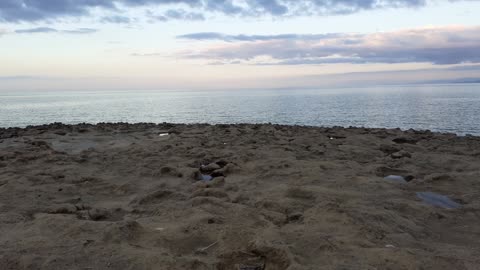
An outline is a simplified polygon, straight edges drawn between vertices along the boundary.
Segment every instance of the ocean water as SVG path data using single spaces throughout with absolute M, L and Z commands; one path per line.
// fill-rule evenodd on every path
M 0 127 L 22 127 L 56 122 L 71 123 L 125 122 L 218 123 L 268 123 L 308 125 L 317 126 L 344 126 L 428 129 L 433 131 L 480 135 L 480 84 L 453 84 L 449 85 L 420 85 L 388 86 L 364 88 L 301 90 L 226 90 L 204 91 L 123 91 L 119 92 L 107 91 L 46 91 L 0 92 Z

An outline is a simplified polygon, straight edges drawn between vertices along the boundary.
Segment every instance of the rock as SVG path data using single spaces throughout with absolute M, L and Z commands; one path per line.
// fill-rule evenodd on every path
M 407 181 L 403 176 L 395 175 L 390 175 L 383 178 L 386 180 L 387 180 L 399 183 L 406 184 L 407 182 Z
M 224 160 L 220 160 L 216 162 L 216 164 L 223 168 L 224 167 L 228 164 L 230 163 Z
M 213 178 L 225 177 L 223 176 L 225 176 L 223 171 L 219 170 L 215 171 L 211 174 L 212 179 Z
M 231 163 L 226 164 L 223 168 L 216 170 L 212 173 L 212 176 L 216 177 L 221 176 L 227 176 L 235 171 L 237 167 L 233 164 Z M 215 175 L 217 176 L 214 176 Z
M 220 187 L 224 185 L 225 183 L 225 177 L 217 177 L 213 179 L 209 184 L 209 186 L 214 187 Z
M 381 145 L 379 148 L 379 150 L 389 155 L 394 153 L 400 151 L 401 149 L 395 146 L 391 145 Z
M 403 177 L 405 176 L 393 175 L 389 175 L 383 178 L 386 180 L 393 181 L 395 182 L 402 183 L 404 184 L 413 180 L 414 178 L 414 176 L 410 175 Z
M 54 134 L 62 136 L 65 136 L 67 133 L 65 131 L 59 130 L 61 131 L 55 131 Z
M 62 205 L 57 205 L 52 207 L 47 210 L 48 213 L 53 214 L 73 214 L 77 212 L 77 207 L 76 207 L 72 204 L 64 204 Z
M 202 166 L 201 166 L 200 170 L 203 172 L 213 172 L 213 171 L 221 169 L 221 166 L 216 163 L 210 163 L 210 164 Z
M 410 158 L 412 157 L 411 154 L 403 150 L 396 152 L 391 154 L 391 156 L 393 159 Z
M 380 177 L 384 177 L 390 175 L 407 175 L 409 172 L 405 170 L 388 167 L 382 166 L 379 167 L 375 169 L 375 174 Z
M 299 213 L 294 213 L 287 216 L 287 222 L 290 223 L 300 222 L 303 221 L 303 214 Z
M 392 141 L 398 144 L 415 144 L 419 141 L 418 140 L 411 138 L 403 137 L 399 137 L 392 140 Z
M 45 141 L 32 141 L 30 144 L 34 146 L 45 148 L 46 148 L 50 149 L 50 145 Z
M 439 181 L 448 182 L 455 181 L 454 177 L 448 174 L 436 173 L 432 174 L 431 174 L 424 177 L 424 181 L 427 182 L 441 182 Z
M 95 208 L 93 209 L 88 211 L 88 215 L 89 219 L 96 221 L 102 220 L 106 219 L 109 215 L 109 214 L 108 210 L 104 209 L 101 209 Z
M 171 176 L 180 178 L 184 175 L 175 168 L 167 166 L 160 168 L 160 174 L 163 176 Z

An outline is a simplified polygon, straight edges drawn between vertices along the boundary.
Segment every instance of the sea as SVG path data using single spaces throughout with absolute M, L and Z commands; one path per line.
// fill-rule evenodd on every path
M 117 122 L 190 123 L 230 124 L 235 123 L 270 123 L 291 125 L 361 127 L 414 129 L 453 133 L 460 135 L 480 135 L 480 84 L 434 84 L 430 85 L 403 85 L 332 89 L 286 89 L 264 90 L 260 89 L 240 90 L 152 91 L 0 91 L 0 127 L 22 127 L 59 122 L 70 124 L 81 123 Z

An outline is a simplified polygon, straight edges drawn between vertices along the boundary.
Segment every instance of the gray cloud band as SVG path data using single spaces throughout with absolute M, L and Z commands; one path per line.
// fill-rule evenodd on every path
M 184 8 L 193 9 L 197 12 L 244 16 L 260 16 L 264 15 L 281 16 L 337 14 L 346 14 L 366 10 L 387 8 L 420 7 L 427 5 L 427 0 L 334 0 L 235 0 L 65 0 L 61 1 L 55 0 L 0 0 L 0 21 L 8 22 L 37 21 L 55 19 L 61 17 L 71 17 L 88 16 L 91 9 L 96 8 L 113 11 L 117 11 L 122 7 L 180 6 Z M 200 20 L 204 16 L 199 13 L 169 14 L 172 18 L 190 20 Z M 128 19 L 117 17 L 103 19 L 104 21 L 114 23 L 125 23 Z M 460 0 L 448 0 L 453 3 Z M 478 0 L 463 0 L 467 1 L 480 1 Z
M 39 28 L 35 28 L 23 29 L 15 30 L 15 33 L 20 34 L 27 34 L 48 33 L 53 33 L 72 34 L 89 34 L 94 33 L 98 31 L 97 29 L 85 28 L 80 28 L 65 30 L 59 30 L 54 28 L 46 27 L 37 27 Z
M 456 26 L 452 27 L 446 27 L 424 28 L 372 34 L 341 34 L 301 35 L 292 34 L 282 35 L 227 35 L 219 33 L 197 33 L 179 36 L 178 38 L 203 41 L 210 40 L 216 45 L 195 51 L 182 52 L 181 55 L 186 58 L 197 59 L 205 59 L 217 64 L 221 63 L 225 64 L 240 63 L 260 65 L 284 65 L 350 63 L 356 64 L 371 63 L 417 63 L 421 62 L 439 65 L 467 63 L 480 63 L 480 55 L 477 50 L 480 46 L 480 27 L 467 27 Z

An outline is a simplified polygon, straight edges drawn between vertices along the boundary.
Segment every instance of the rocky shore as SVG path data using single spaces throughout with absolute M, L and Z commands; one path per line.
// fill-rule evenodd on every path
M 427 131 L 355 128 L 330 128 L 274 125 L 230 125 L 130 124 L 65 125 L 57 124 L 0 130 L 0 269 L 207 269 L 232 270 L 357 269 L 480 269 L 480 137 L 434 133 Z

